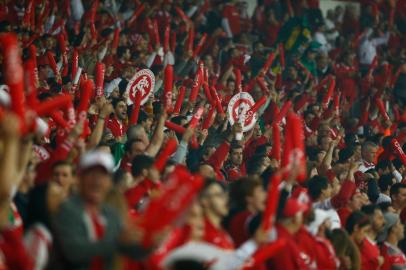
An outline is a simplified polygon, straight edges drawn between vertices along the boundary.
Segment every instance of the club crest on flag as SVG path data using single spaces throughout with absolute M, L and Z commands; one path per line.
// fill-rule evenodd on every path
M 152 71 L 148 69 L 143 69 L 139 71 L 138 71 L 128 83 L 126 91 L 128 95 L 127 103 L 128 105 L 132 105 L 134 103 L 137 90 L 138 91 L 140 91 L 142 96 L 140 105 L 141 104 L 142 105 L 146 103 L 153 90 L 155 86 L 155 77 Z
M 234 123 L 239 122 L 243 123 L 242 126 L 244 132 L 251 130 L 254 126 L 257 120 L 257 113 L 254 113 L 252 116 L 248 115 L 249 110 L 255 103 L 255 102 L 251 95 L 247 92 L 240 92 L 235 95 L 230 99 L 227 110 L 227 114 L 230 124 L 234 126 Z

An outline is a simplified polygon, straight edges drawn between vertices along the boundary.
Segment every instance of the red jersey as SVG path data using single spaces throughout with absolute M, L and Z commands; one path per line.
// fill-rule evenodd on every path
M 232 238 L 237 248 L 246 241 L 250 238 L 248 230 L 248 225 L 250 221 L 253 217 L 254 216 L 250 211 L 246 210 L 238 213 L 232 218 L 228 226 L 227 230 Z
M 365 238 L 361 246 L 359 246 L 360 251 L 361 255 L 361 269 L 376 270 L 380 269 L 379 268 L 379 264 L 378 257 L 380 256 L 380 252 L 378 247 L 376 243 L 373 242 L 367 238 Z
M 116 138 L 120 137 L 124 135 L 126 131 L 126 128 L 124 124 L 123 124 L 114 116 L 107 121 L 106 126 L 111 132 L 115 138 Z
M 229 24 L 233 35 L 237 35 L 241 32 L 241 28 L 240 15 L 238 11 L 233 4 L 226 4 L 223 10 L 222 14 L 224 18 L 228 19 Z
M 234 248 L 234 244 L 230 236 L 226 231 L 221 228 L 216 228 L 206 217 L 204 227 L 205 230 L 203 240 L 216 246 L 223 249 L 229 250 L 233 250 Z
M 398 247 L 394 246 L 387 242 L 386 242 L 382 245 L 381 250 L 381 254 L 384 258 L 384 263 L 381 268 L 381 270 L 402 269 L 406 268 L 406 257 L 405 255 Z

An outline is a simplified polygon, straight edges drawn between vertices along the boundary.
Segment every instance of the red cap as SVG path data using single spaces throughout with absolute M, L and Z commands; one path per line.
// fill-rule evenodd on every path
M 292 217 L 298 213 L 302 212 L 303 213 L 308 210 L 308 205 L 305 204 L 294 198 L 289 198 L 286 202 L 283 212 L 283 216 L 286 217 Z

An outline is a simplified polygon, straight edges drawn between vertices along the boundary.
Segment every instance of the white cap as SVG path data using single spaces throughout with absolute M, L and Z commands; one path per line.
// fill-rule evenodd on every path
M 79 169 L 81 170 L 85 170 L 89 168 L 100 166 L 104 168 L 107 172 L 112 173 L 114 168 L 114 161 L 112 155 L 108 153 L 101 151 L 94 150 L 86 153 L 81 157 L 79 165 Z

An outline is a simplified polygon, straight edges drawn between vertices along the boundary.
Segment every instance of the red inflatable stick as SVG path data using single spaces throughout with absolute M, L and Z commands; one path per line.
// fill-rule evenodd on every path
M 192 25 L 189 29 L 187 41 L 187 49 L 189 52 L 193 52 L 193 47 L 194 39 L 195 35 L 194 28 Z
M 165 28 L 164 37 L 164 51 L 166 54 L 169 50 L 170 52 L 170 26 L 168 23 Z
M 195 58 L 200 55 L 202 49 L 204 45 L 207 38 L 207 33 L 204 33 L 200 39 L 196 47 L 193 52 L 193 58 Z
M 193 84 L 189 98 L 190 102 L 193 103 L 196 101 L 198 94 L 200 88 L 203 80 L 203 70 L 200 66 L 195 76 Z
M 68 122 L 64 119 L 62 112 L 58 111 L 53 111 L 50 115 L 51 117 L 55 122 L 58 125 L 62 128 L 66 130 L 70 130 L 70 126 Z
M 185 97 L 186 90 L 185 86 L 181 86 L 179 89 L 179 93 L 177 98 L 173 112 L 174 113 L 178 114 L 180 111 L 183 101 Z
M 92 94 L 94 86 L 92 81 L 90 80 L 86 80 L 81 85 L 81 89 L 80 102 L 77 109 L 77 113 L 78 121 L 79 121 L 86 118 L 87 117 L 87 113 L 90 103 L 90 101 Z
M 18 115 L 21 120 L 21 130 L 24 131 L 25 108 L 24 97 L 24 82 L 23 69 L 22 65 L 21 60 L 20 50 L 18 46 L 17 36 L 12 33 L 6 33 L 0 35 L 0 45 L 2 50 L 3 58 L 3 74 L 5 82 L 8 86 L 10 90 L 11 110 Z
M 246 263 L 242 269 L 243 270 L 253 270 L 258 269 L 257 267 L 264 263 L 268 260 L 276 255 L 281 249 L 285 248 L 286 244 L 286 240 L 284 239 L 279 239 L 274 242 L 270 243 L 269 243 L 260 247 L 254 254 L 248 263 Z
M 266 84 L 263 77 L 258 77 L 257 76 L 256 81 L 258 84 L 264 95 L 269 95 L 270 91 L 266 85 Z
M 392 78 L 390 84 L 390 88 L 394 88 L 395 85 L 397 81 L 402 69 L 402 64 L 397 70 L 395 74 Z
M 206 117 L 203 122 L 202 127 L 202 129 L 208 129 L 212 123 L 214 114 L 215 112 L 215 108 L 216 110 L 215 106 L 211 106 Z
M 386 121 L 390 120 L 390 118 L 386 111 L 384 104 L 382 100 L 383 99 L 377 98 L 375 100 L 375 104 L 376 104 L 378 109 L 380 113 L 384 119 Z
M 280 194 L 280 192 L 279 187 L 282 180 L 281 172 L 277 171 L 271 177 L 269 181 L 268 188 L 267 204 L 263 215 L 262 224 L 262 228 L 266 231 L 267 231 L 271 230 L 276 218 L 276 213 L 277 211 Z
M 167 64 L 165 68 L 164 75 L 164 96 L 163 98 L 165 110 L 170 113 L 171 112 L 173 111 L 172 104 L 172 99 L 173 79 L 173 66 L 168 64 Z
M 285 56 L 284 47 L 283 43 L 279 43 L 279 47 L 278 45 L 279 51 L 279 55 L 280 63 L 282 70 L 285 68 Z
M 327 109 L 329 103 L 333 94 L 335 87 L 335 81 L 332 77 L 330 80 L 330 83 L 326 94 L 323 98 L 322 105 L 324 109 Z
M 30 28 L 31 24 L 31 18 L 33 14 L 33 12 L 32 12 L 34 8 L 33 6 L 34 4 L 34 0 L 30 0 L 28 3 L 28 4 L 23 17 L 23 26 Z
M 77 49 L 73 49 L 72 57 L 71 72 L 71 80 L 73 81 L 76 75 L 78 69 L 79 53 Z
M 104 95 L 104 82 L 105 70 L 105 66 L 103 63 L 99 62 L 96 63 L 95 72 L 96 72 L 95 77 L 96 93 L 96 97 L 100 97 Z
M 267 102 L 267 100 L 266 96 L 262 96 L 247 112 L 246 114 L 246 118 L 245 123 L 248 124 L 251 120 L 251 119 L 256 112 Z
M 190 119 L 189 127 L 194 128 L 196 128 L 199 123 L 200 120 L 202 116 L 204 110 L 203 107 L 199 107 L 196 112 L 193 116 L 191 120 Z
M 35 81 L 34 83 L 37 88 L 39 85 L 38 69 L 37 60 L 37 51 L 36 46 L 32 44 L 32 45 L 29 46 L 30 58 L 33 62 L 34 68 L 35 77 Z
M 329 80 L 330 82 L 332 78 L 330 74 L 329 76 L 325 77 L 314 89 L 315 92 L 317 92 L 321 90 L 328 82 Z
M 62 83 L 60 74 L 54 56 L 52 52 L 48 51 L 47 53 L 47 57 L 49 62 L 49 64 L 54 74 L 54 75 L 60 85 Z
M 155 43 L 156 46 L 160 47 L 161 43 L 160 41 L 159 30 L 157 19 L 154 19 L 153 22 L 153 31 Z
M 114 34 L 112 44 L 112 48 L 113 50 L 117 50 L 119 43 L 120 28 L 116 28 L 114 32 Z
M 174 123 L 170 121 L 166 121 L 165 124 L 166 127 L 171 130 L 175 131 L 176 133 L 183 134 L 185 132 L 186 128 L 180 125 Z
M 272 64 L 274 60 L 275 55 L 274 52 L 271 52 L 268 57 L 266 62 L 263 67 L 263 70 L 265 74 L 268 73 L 269 70 L 272 65 Z
M 173 52 L 175 51 L 176 47 L 176 33 L 174 30 L 171 34 L 170 50 Z
M 278 114 L 276 116 L 274 120 L 274 124 L 275 123 L 279 124 L 286 115 L 292 106 L 292 102 L 289 100 L 285 102 L 282 107 Z
M 305 182 L 307 174 L 307 169 L 305 151 L 305 140 L 303 122 L 301 117 L 292 112 L 288 114 L 287 119 L 288 122 L 287 127 L 291 130 L 290 135 L 290 139 L 292 142 L 294 153 L 299 160 L 300 171 L 298 176 L 296 180 L 300 183 Z
M 89 15 L 90 28 L 92 39 L 95 40 L 97 39 L 97 33 L 95 25 L 95 21 L 96 13 L 98 8 L 99 2 L 98 0 L 97 0 L 95 1 L 94 1 L 91 7 Z
M 210 89 L 211 89 L 211 93 L 213 100 L 215 103 L 217 110 L 217 112 L 223 115 L 225 114 L 222 106 L 221 100 L 217 93 L 216 89 L 213 85 Z
M 195 197 L 203 185 L 204 179 L 200 176 L 193 176 L 182 166 L 178 165 L 165 182 L 165 184 L 161 187 L 159 196 L 152 199 L 149 203 L 143 214 L 140 218 L 140 223 L 145 232 L 144 238 L 142 242 L 145 247 L 149 247 L 152 243 L 152 239 L 170 225 L 174 223 L 188 208 Z
M 235 89 L 234 94 L 236 94 L 242 92 L 242 77 L 240 69 L 236 68 L 234 68 L 235 80 Z
M 34 62 L 32 59 L 28 59 L 24 64 L 24 78 L 26 93 L 28 107 L 34 108 L 38 105 L 37 95 L 36 78 Z
M 161 173 L 163 173 L 165 166 L 165 165 L 169 159 L 172 154 L 175 153 L 177 147 L 177 143 L 176 139 L 172 138 L 170 138 L 166 143 L 164 147 L 160 152 L 156 159 L 155 163 L 154 164 L 155 168 Z
M 134 101 L 133 108 L 130 120 L 130 125 L 134 125 L 137 124 L 138 120 L 139 113 L 141 105 L 142 96 L 141 91 L 137 91 L 135 95 L 135 99 Z
M 72 103 L 72 97 L 68 94 L 64 94 L 66 95 L 59 95 L 40 103 L 36 108 L 33 108 L 36 112 L 38 116 L 45 116 L 50 115 L 55 111 L 66 108 Z
M 375 56 L 370 66 L 368 71 L 367 76 L 372 76 L 375 68 L 378 66 L 378 61 L 377 56 Z
M 406 166 L 406 157 L 405 153 L 404 153 L 402 148 L 397 139 L 393 138 L 395 139 L 392 139 L 391 144 L 393 149 L 401 160 L 404 165 Z
M 175 10 L 177 13 L 182 19 L 186 24 L 189 20 L 189 18 L 180 7 L 175 7 Z
M 141 4 L 135 11 L 131 17 L 130 18 L 128 22 L 128 25 L 130 26 L 134 25 L 133 24 L 144 10 L 145 8 L 144 4 Z
M 272 133 L 273 141 L 271 154 L 272 158 L 276 159 L 278 161 L 282 160 L 281 159 L 281 140 L 280 136 L 281 136 L 280 132 L 280 128 L 278 124 L 274 123 L 272 124 L 273 134 Z
M 341 96 L 338 92 L 334 97 L 334 109 L 337 115 L 339 115 L 340 109 L 339 107 L 340 103 L 340 96 Z

